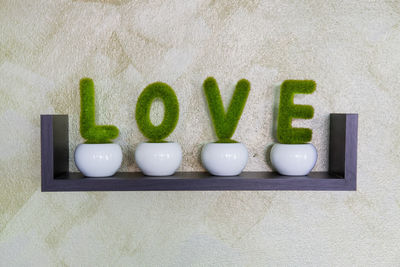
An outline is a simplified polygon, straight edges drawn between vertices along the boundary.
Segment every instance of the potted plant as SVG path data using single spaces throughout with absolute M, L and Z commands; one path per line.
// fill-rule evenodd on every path
M 89 78 L 82 78 L 80 82 L 81 114 L 80 112 L 80 132 L 82 137 L 86 139 L 85 143 L 78 145 L 75 151 L 74 156 L 75 163 L 78 169 L 87 177 L 106 177 L 114 175 L 121 165 L 122 161 L 122 152 L 120 146 L 111 142 L 111 140 L 117 138 L 119 134 L 118 128 L 112 125 L 96 125 L 95 118 L 95 92 L 93 80 Z
M 182 150 L 179 144 L 175 142 L 167 142 L 163 140 L 168 137 L 175 128 L 177 124 L 179 116 L 179 104 L 175 93 L 169 85 L 161 82 L 156 82 L 147 86 L 140 95 L 137 102 L 135 115 L 137 123 L 139 129 L 145 137 L 149 138 L 149 142 L 144 142 L 139 144 L 135 152 L 135 160 L 138 166 L 145 175 L 152 176 L 166 176 L 173 175 L 180 166 L 182 159 Z M 156 126 L 151 122 L 150 113 L 152 102 L 156 99 L 162 99 L 164 106 L 164 117 L 162 123 Z
M 293 128 L 291 124 L 293 118 L 308 119 L 313 118 L 314 110 L 312 106 L 306 105 L 295 105 L 293 101 L 295 94 L 310 94 L 314 92 L 316 88 L 316 83 L 311 80 L 286 80 L 281 85 L 279 109 L 278 114 L 277 137 L 280 144 L 274 144 L 271 150 L 270 155 L 271 162 L 276 171 L 283 175 L 294 176 L 306 176 L 313 168 L 317 160 L 317 150 L 310 142 L 312 138 L 312 130 L 307 128 Z
M 235 131 L 246 103 L 250 88 L 250 83 L 244 79 L 240 80 L 237 84 L 228 108 L 226 113 L 224 108 L 217 82 L 213 77 L 209 77 L 204 81 L 203 86 L 216 135 L 218 139 L 216 142 L 204 145 L 201 152 L 201 160 L 203 165 L 212 175 L 221 176 L 235 176 L 240 174 L 246 166 L 248 158 L 248 153 L 245 145 L 236 141 L 231 139 Z

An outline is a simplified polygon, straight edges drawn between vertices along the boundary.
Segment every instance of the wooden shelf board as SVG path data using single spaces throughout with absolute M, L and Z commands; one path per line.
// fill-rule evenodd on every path
M 67 173 L 66 175 L 55 178 L 51 183 L 46 185 L 42 191 L 165 191 L 198 191 L 241 190 L 347 190 L 352 190 L 351 185 L 347 184 L 344 178 L 333 176 L 326 172 L 313 172 L 306 176 L 293 177 L 291 176 L 282 176 L 274 172 L 243 172 L 240 176 L 228 177 L 222 177 L 212 176 L 205 172 L 178 172 L 172 176 L 160 177 L 155 177 L 145 176 L 139 172 L 121 172 L 111 177 L 103 177 L 97 178 L 89 177 L 85 177 L 80 173 Z
M 169 177 L 153 177 L 145 176 L 139 172 L 120 172 L 112 177 L 100 178 L 88 178 L 79 173 L 69 172 L 68 163 L 69 157 L 68 150 L 68 115 L 41 115 L 42 185 L 42 192 L 65 191 L 169 191 L 248 190 L 281 190 L 352 191 L 356 190 L 357 158 L 357 144 L 358 114 L 330 114 L 329 170 L 325 172 L 313 172 L 306 176 L 297 177 L 289 176 L 282 176 L 275 172 L 243 172 L 240 176 L 230 177 L 223 177 L 213 176 L 205 172 L 179 172 Z

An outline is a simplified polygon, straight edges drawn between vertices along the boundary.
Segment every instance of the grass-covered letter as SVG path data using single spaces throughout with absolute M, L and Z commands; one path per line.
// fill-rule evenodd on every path
M 237 141 L 231 139 L 235 131 L 245 106 L 250 89 L 250 83 L 244 79 L 240 80 L 237 84 L 228 108 L 226 113 L 225 111 L 217 81 L 212 77 L 208 77 L 203 84 L 204 91 L 208 104 L 214 128 L 218 139 L 217 143 L 236 143 Z
M 310 142 L 312 138 L 312 130 L 308 128 L 292 128 L 292 118 L 309 119 L 313 118 L 314 112 L 314 108 L 309 105 L 298 105 L 294 104 L 294 94 L 310 94 L 314 92 L 316 88 L 316 83 L 312 80 L 285 80 L 281 86 L 278 118 L 277 133 L 278 142 L 285 144 L 302 144 Z
M 116 138 L 119 134 L 118 128 L 112 125 L 96 125 L 95 118 L 95 94 L 94 83 L 92 79 L 88 78 L 82 78 L 80 81 L 81 112 L 80 117 L 80 130 L 81 136 L 85 139 L 87 144 L 111 143 L 111 140 Z
M 150 142 L 155 143 L 165 142 L 162 140 L 169 136 L 176 127 L 179 117 L 179 105 L 178 100 L 174 91 L 169 85 L 161 82 L 156 82 L 147 86 L 140 95 L 136 107 L 136 119 L 139 129 L 143 135 L 150 139 Z M 160 125 L 155 126 L 151 121 L 150 116 L 151 105 L 155 99 L 162 99 L 164 106 L 164 118 Z

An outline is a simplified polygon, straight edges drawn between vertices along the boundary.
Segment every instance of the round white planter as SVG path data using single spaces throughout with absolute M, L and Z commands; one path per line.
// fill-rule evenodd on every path
M 75 150 L 74 157 L 76 165 L 80 172 L 84 174 L 87 177 L 106 177 L 114 175 L 120 167 L 122 162 L 122 152 L 121 147 L 117 144 L 111 143 L 109 144 L 79 144 Z
M 316 163 L 317 159 L 317 151 L 315 147 L 311 144 L 274 144 L 271 151 L 270 156 L 271 162 L 276 171 L 283 175 L 292 176 L 304 176 L 308 174 L 312 170 Z
M 219 176 L 236 176 L 240 174 L 246 166 L 248 158 L 248 153 L 246 147 L 241 143 L 209 143 L 203 146 L 201 154 L 201 160 L 203 165 L 212 175 Z
M 135 152 L 135 160 L 138 166 L 145 175 L 150 176 L 169 176 L 174 174 L 179 167 L 181 163 L 182 159 L 182 151 L 181 147 L 178 143 L 173 142 L 169 143 L 140 143 L 137 148 Z

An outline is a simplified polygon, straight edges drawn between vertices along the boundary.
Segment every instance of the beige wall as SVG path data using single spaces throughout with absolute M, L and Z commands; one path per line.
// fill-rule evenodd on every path
M 206 0 L 188 1 L 29 1 L 2 0 L 0 7 L 0 265 L 128 266 L 220 266 L 311 265 L 320 266 L 343 265 L 392 265 L 400 263 L 400 122 L 400 3 L 396 1 L 210 1 Z M 123 170 L 137 170 L 133 160 L 134 147 L 145 139 L 138 131 L 134 117 L 137 96 L 148 83 L 161 80 L 174 87 L 180 101 L 181 112 L 178 126 L 169 139 L 180 142 L 185 153 L 181 170 L 202 170 L 198 157 L 202 144 L 215 140 L 202 91 L 202 81 L 211 74 L 218 80 L 225 102 L 229 99 L 239 78 L 247 78 L 252 84 L 250 96 L 234 138 L 246 144 L 251 154 L 247 170 L 269 170 L 264 150 L 274 142 L 272 136 L 273 106 L 276 93 L 275 86 L 285 79 L 315 79 L 318 89 L 313 95 L 296 97 L 296 102 L 312 104 L 315 108 L 315 119 L 308 121 L 296 121 L 294 125 L 305 125 L 314 129 L 313 142 L 320 153 L 316 170 L 327 170 L 328 114 L 334 112 L 354 112 L 360 114 L 359 131 L 358 192 L 150 192 L 40 193 L 40 113 L 69 114 L 71 151 L 82 141 L 78 131 L 79 109 L 78 80 L 85 76 L 93 78 L 96 86 L 99 123 L 111 123 L 119 127 L 121 134 L 117 141 L 124 150 Z M 162 114 L 162 105 L 156 105 L 153 117 Z M 70 169 L 76 169 L 71 158 Z

